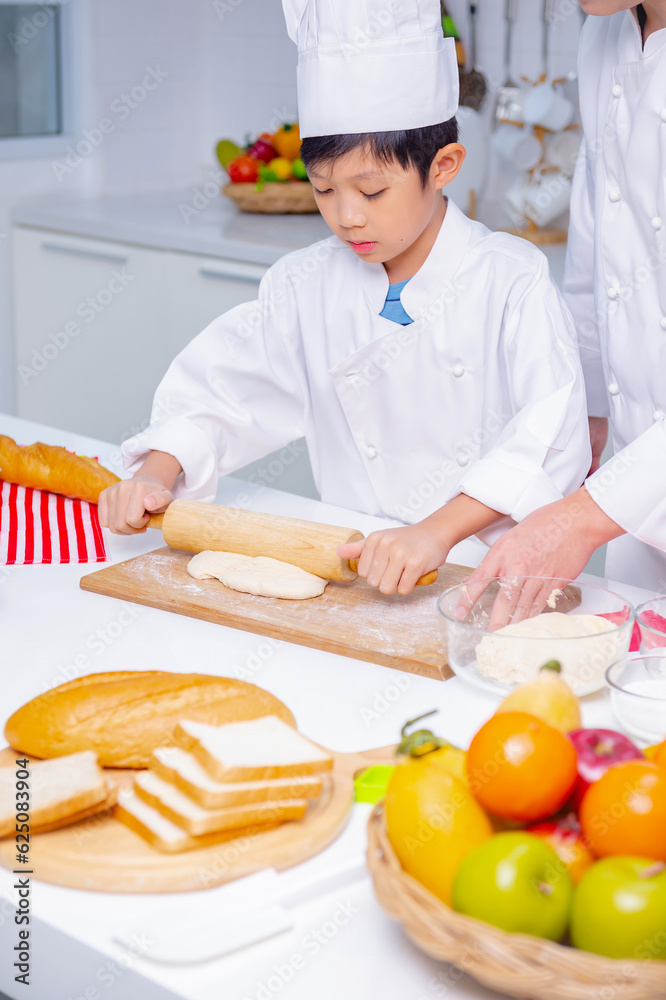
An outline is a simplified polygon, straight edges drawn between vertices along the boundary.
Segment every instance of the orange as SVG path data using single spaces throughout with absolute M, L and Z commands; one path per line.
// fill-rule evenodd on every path
M 577 756 L 574 746 L 565 734 L 542 720 L 526 712 L 506 712 L 494 716 L 474 735 L 467 756 L 467 775 L 470 789 L 482 805 L 491 813 L 502 818 L 524 821 L 532 821 L 550 816 L 566 802 L 574 786 L 577 776 Z
M 666 767 L 666 740 L 651 748 L 651 755 L 645 754 L 652 760 L 661 767 Z
M 595 853 L 601 857 L 612 855 L 628 855 L 666 861 L 666 769 L 651 761 L 625 761 L 611 766 L 598 780 L 590 785 L 583 798 L 580 809 L 580 820 L 583 833 Z

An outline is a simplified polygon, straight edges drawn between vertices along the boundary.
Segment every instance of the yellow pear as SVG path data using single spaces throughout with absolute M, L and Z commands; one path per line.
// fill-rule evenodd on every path
M 497 709 L 497 713 L 521 711 L 532 714 L 565 733 L 582 727 L 579 702 L 571 687 L 561 675 L 561 666 L 558 661 L 552 660 L 542 666 L 536 678 L 519 686 L 506 697 Z

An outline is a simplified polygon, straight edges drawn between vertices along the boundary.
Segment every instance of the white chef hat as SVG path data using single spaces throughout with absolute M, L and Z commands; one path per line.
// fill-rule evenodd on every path
M 298 45 L 298 103 L 300 132 L 303 137 L 400 130 L 435 125 L 455 116 L 458 104 L 459 82 L 454 38 L 443 38 L 439 0 L 282 0 L 289 35 Z

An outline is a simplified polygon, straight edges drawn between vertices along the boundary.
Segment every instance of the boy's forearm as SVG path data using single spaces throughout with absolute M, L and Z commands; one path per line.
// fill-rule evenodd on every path
M 450 548 L 467 538 L 488 527 L 506 515 L 489 507 L 477 500 L 465 494 L 461 493 L 448 502 L 445 506 L 436 511 L 422 522 L 434 531 L 446 544 Z
M 160 451 L 151 451 L 141 466 L 132 478 L 145 478 L 160 482 L 170 491 L 171 491 L 176 480 L 183 470 L 181 465 L 176 458 L 168 453 Z

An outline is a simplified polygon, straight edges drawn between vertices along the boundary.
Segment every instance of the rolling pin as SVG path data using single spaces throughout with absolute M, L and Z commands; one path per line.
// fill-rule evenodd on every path
M 356 579 L 358 561 L 342 559 L 337 554 L 337 547 L 342 544 L 362 540 L 364 536 L 357 530 L 252 511 L 186 500 L 174 500 L 163 514 L 151 515 L 146 526 L 162 530 L 165 542 L 172 548 L 193 552 L 208 550 L 232 552 L 249 556 L 268 556 L 297 566 L 324 579 L 346 582 Z M 430 584 L 438 578 L 435 570 L 419 578 L 418 585 Z

